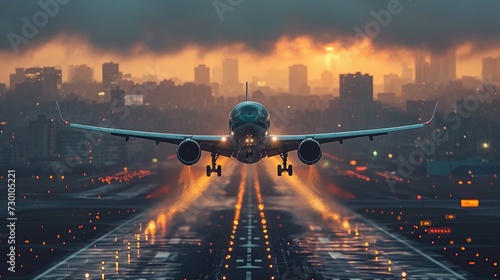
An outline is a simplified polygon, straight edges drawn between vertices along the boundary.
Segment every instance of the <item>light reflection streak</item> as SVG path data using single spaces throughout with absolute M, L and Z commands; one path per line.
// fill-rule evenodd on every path
M 316 187 L 319 183 L 320 176 L 316 167 L 312 164 L 309 168 L 305 183 L 298 175 L 290 176 L 283 176 L 279 179 L 284 179 L 289 187 L 298 194 L 299 197 L 303 198 L 308 205 L 315 211 L 321 214 L 325 220 L 332 220 L 340 223 L 343 228 L 350 231 L 350 224 L 346 218 L 342 218 L 340 214 L 332 209 L 325 203 L 321 197 L 321 194 Z M 281 161 L 276 157 L 272 157 L 266 162 L 274 167 L 269 166 L 269 167 L 265 169 L 271 172 L 277 164 L 281 164 Z

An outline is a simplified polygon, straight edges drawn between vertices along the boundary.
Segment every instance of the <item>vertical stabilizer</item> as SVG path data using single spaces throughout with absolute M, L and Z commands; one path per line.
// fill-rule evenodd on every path
M 249 101 L 248 94 L 248 82 L 246 82 L 246 101 Z

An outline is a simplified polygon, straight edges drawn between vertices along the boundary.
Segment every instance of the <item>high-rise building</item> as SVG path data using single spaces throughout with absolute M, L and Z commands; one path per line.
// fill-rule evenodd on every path
M 43 115 L 39 115 L 37 121 L 30 121 L 30 122 L 26 131 L 26 140 L 28 144 L 29 148 L 28 156 L 32 159 L 48 159 L 54 157 L 56 154 L 56 146 L 55 127 L 53 121 L 47 117 Z
M 32 83 L 40 83 L 42 90 L 41 94 L 42 94 L 44 98 L 54 98 L 62 93 L 62 71 L 53 67 L 46 67 L 42 68 L 38 67 L 34 67 L 30 68 L 26 68 L 24 71 L 24 82 L 29 84 Z
M 488 57 L 487 58 L 483 58 L 482 71 L 482 77 L 484 81 L 489 82 L 500 82 L 500 57 L 496 58 Z
M 54 67 L 44 67 L 42 73 L 42 85 L 43 93 L 44 97 L 52 97 L 52 98 L 56 97 L 62 93 L 62 70 L 58 69 Z
M 408 63 L 404 62 L 403 64 L 402 62 L 402 74 L 401 79 L 403 84 L 413 83 L 413 69 L 410 67 L 409 67 Z
M 310 89 L 308 85 L 308 70 L 306 65 L 296 64 L 289 67 L 289 93 L 294 94 L 299 94 L 303 95 L 308 94 L 310 93 Z
M 194 68 L 194 81 L 196 85 L 204 84 L 205 85 L 210 85 L 210 68 L 203 64 L 201 64 Z
M 432 74 L 431 78 L 431 82 L 440 83 L 447 83 L 456 80 L 456 53 L 454 49 L 451 49 L 447 51 L 442 53 L 431 53 L 430 63 L 431 73 Z
M 37 67 L 34 67 L 30 68 L 26 68 L 24 71 L 24 81 L 27 82 L 41 82 L 42 80 L 42 78 L 43 68 Z
M 6 91 L 6 84 L 4 83 L 0 83 L 0 98 L 1 98 L 5 95 Z
M 24 82 L 25 81 L 25 77 L 24 68 L 16 68 L 14 74 L 10 74 L 10 80 L 9 87 L 12 91 L 13 90 L 15 89 L 17 84 L 20 84 Z
M 69 68 L 69 82 L 72 83 L 92 83 L 94 78 L 93 73 L 93 69 L 87 65 L 83 64 L 84 65 L 70 65 Z
M 430 81 L 431 76 L 430 71 L 430 66 L 426 59 L 425 53 L 421 51 L 417 51 L 415 54 L 415 84 L 418 84 L 429 83 Z
M 110 62 L 108 63 L 104 63 L 102 66 L 102 80 L 103 90 L 106 94 L 110 94 L 111 90 L 115 88 L 118 84 L 120 80 L 119 64 L 117 63 Z
M 398 75 L 390 73 L 391 74 L 388 74 L 384 75 L 384 92 L 389 93 L 394 93 L 398 95 L 400 95 L 402 91 L 402 80 Z
M 221 84 L 222 93 L 228 95 L 241 95 L 241 90 L 239 81 L 238 66 L 238 59 L 227 59 L 223 61 L 222 68 L 222 86 Z
M 332 72 L 328 71 L 323 71 L 321 75 L 321 81 L 322 87 L 328 90 L 328 92 L 332 92 L 333 90 L 333 77 Z
M 340 94 L 339 99 L 342 110 L 342 126 L 349 129 L 366 127 L 372 117 L 373 105 L 373 75 L 357 73 L 353 74 L 340 74 Z

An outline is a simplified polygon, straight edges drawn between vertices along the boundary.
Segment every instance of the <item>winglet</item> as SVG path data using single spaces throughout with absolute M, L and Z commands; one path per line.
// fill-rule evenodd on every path
M 58 102 L 56 100 L 56 103 L 57 109 L 61 119 L 64 123 L 64 124 L 69 125 L 70 123 L 64 120 L 64 119 L 61 112 Z
M 246 82 L 246 101 L 249 101 L 248 94 L 248 82 Z
M 433 120 L 437 109 L 438 103 L 438 101 L 436 101 L 436 104 L 432 115 L 429 121 L 428 121 L 423 124 L 427 125 L 430 124 Z

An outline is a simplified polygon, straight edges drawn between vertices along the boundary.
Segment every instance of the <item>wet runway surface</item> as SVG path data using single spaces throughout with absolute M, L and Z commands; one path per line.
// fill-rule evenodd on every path
M 389 230 L 383 225 L 356 214 L 348 204 L 344 205 L 316 189 L 317 170 L 313 168 L 297 168 L 294 176 L 277 177 L 274 173 L 276 161 L 270 160 L 262 164 L 246 166 L 226 162 L 223 177 L 205 177 L 201 168 L 183 168 L 179 183 L 183 189 L 177 198 L 154 204 L 141 213 L 114 225 L 112 230 L 78 250 L 49 266 L 34 279 L 404 279 L 471 279 L 469 274 L 456 265 L 448 262 L 441 256 L 423 249 L 419 245 Z

